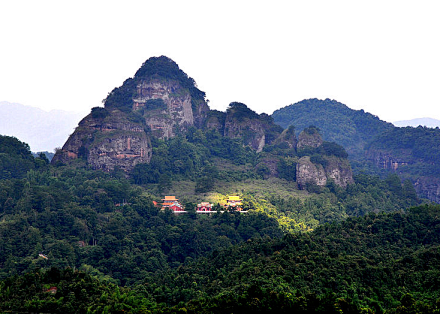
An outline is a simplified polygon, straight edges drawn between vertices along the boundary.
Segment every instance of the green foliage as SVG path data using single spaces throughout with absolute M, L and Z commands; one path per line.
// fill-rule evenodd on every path
M 366 147 L 371 150 L 384 150 L 391 156 L 398 160 L 403 159 L 407 165 L 402 167 L 402 172 L 412 175 L 423 176 L 440 176 L 440 130 L 420 126 L 416 128 L 411 127 L 399 128 L 395 128 L 379 136 Z
M 125 80 L 123 84 L 118 88 L 114 88 L 103 101 L 105 108 L 116 108 L 126 113 L 131 112 L 133 103 L 132 99 L 135 94 L 137 82 L 132 78 L 128 78 L 130 79 Z
M 334 100 L 327 99 L 323 100 L 315 99 L 308 99 L 277 110 L 272 115 L 274 122 L 285 128 L 293 124 L 298 132 L 312 125 L 318 127 L 321 131 L 324 140 L 342 145 L 350 153 L 350 158 L 355 159 L 362 158 L 365 145 L 371 141 L 378 135 L 385 131 L 393 129 L 393 125 L 381 120 L 376 116 L 372 115 L 361 110 L 357 111 L 349 108 L 345 105 Z
M 158 109 L 161 110 L 166 110 L 167 108 L 166 103 L 165 105 L 164 101 L 160 98 L 156 99 L 150 99 L 146 102 L 145 106 L 147 110 L 154 110 Z
M 308 134 L 311 135 L 320 134 L 320 129 L 313 125 L 310 125 L 310 126 L 304 129 L 303 131 Z
M 93 107 L 91 110 L 91 114 L 94 119 L 103 119 L 109 115 L 109 113 L 107 109 L 106 108 L 98 107 Z
M 326 168 L 327 165 L 327 160 L 323 158 L 323 156 L 319 154 L 314 154 L 310 156 L 310 161 L 315 164 L 319 164 Z
M 244 147 L 240 139 L 232 139 L 221 135 L 215 130 L 207 130 L 206 132 L 192 127 L 188 130 L 186 137 L 178 136 L 165 141 L 153 138 L 152 144 L 153 146 L 153 154 L 149 164 L 139 164 L 135 166 L 131 173 L 132 178 L 134 183 L 139 184 L 159 183 L 161 177 L 166 176 L 172 181 L 190 179 L 195 181 L 198 180 L 198 187 L 205 191 L 212 190 L 212 180 L 217 178 L 217 170 L 209 166 L 215 164 L 215 158 L 220 158 L 237 165 L 245 165 L 249 163 L 254 163 L 257 155 L 255 151 L 248 147 Z M 253 170 L 251 176 L 260 176 Z
M 25 143 L 20 141 L 14 137 L 0 135 L 0 179 L 20 178 L 24 177 L 29 170 L 35 168 L 36 162 L 30 151 L 29 145 Z M 44 166 L 45 160 L 40 156 L 37 163 L 37 166 Z M 44 163 L 38 162 L 40 161 Z
M 10 312 L 65 313 L 120 313 L 136 311 L 138 313 L 144 312 L 148 309 L 153 309 L 155 304 L 132 291 L 128 289 L 118 287 L 115 285 L 101 282 L 89 275 L 82 272 L 74 271 L 69 268 L 61 270 L 56 268 L 52 268 L 46 271 L 36 270 L 23 276 L 10 278 L 0 283 L 0 310 L 6 313 Z M 57 290 L 49 290 L 54 287 Z
M 287 157 L 288 158 L 280 158 L 279 162 L 277 164 L 277 170 L 279 177 L 284 179 L 288 181 L 296 181 L 296 164 L 295 159 Z
M 439 206 L 423 206 L 411 209 L 408 213 L 374 214 L 336 224 L 326 224 L 311 233 L 285 235 L 284 239 L 262 240 L 252 240 L 219 252 L 215 251 L 208 257 L 190 263 L 179 269 L 165 271 L 147 278 L 145 282 L 157 282 L 149 291 L 156 301 L 165 302 L 176 310 L 185 308 L 192 313 L 204 310 L 209 313 L 222 312 L 245 312 L 289 311 L 327 313 L 381 313 L 384 309 L 389 313 L 439 313 L 440 283 L 438 279 L 440 274 L 440 234 L 433 231 L 438 229 Z
M 255 112 L 246 106 L 245 104 L 237 102 L 232 102 L 227 109 L 227 116 L 231 117 L 231 119 L 236 119 L 241 122 L 242 121 L 244 121 L 244 119 L 258 119 L 259 115 Z
M 348 158 L 348 154 L 344 148 L 340 145 L 336 144 L 338 143 L 324 141 L 320 147 L 319 148 L 320 152 L 325 155 L 331 156 L 335 156 L 340 158 L 344 158 L 344 159 Z
M 101 172 L 59 167 L 45 171 L 30 171 L 25 179 L 0 180 L 0 266 L 0 279 L 39 268 L 56 267 L 79 267 L 87 265 L 106 275 L 110 275 L 121 284 L 132 284 L 142 279 L 146 273 L 181 265 L 189 258 L 193 259 L 204 255 L 208 252 L 247 240 L 251 237 L 278 236 L 283 235 L 275 219 L 269 218 L 264 214 L 235 215 L 226 213 L 207 217 L 203 216 L 178 216 L 166 211 L 161 211 L 154 206 L 151 198 L 143 196 L 140 188 L 133 186 L 123 177 Z M 200 174 L 215 173 L 215 168 L 205 167 Z M 40 258 L 39 253 L 45 254 L 49 259 Z

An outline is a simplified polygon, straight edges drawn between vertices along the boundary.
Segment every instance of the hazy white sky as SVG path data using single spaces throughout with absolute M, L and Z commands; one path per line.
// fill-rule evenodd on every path
M 139 68 L 148 57 L 165 55 L 174 60 L 206 93 L 212 108 L 224 111 L 231 101 L 241 101 L 256 111 L 270 114 L 275 110 L 306 98 L 335 99 L 354 109 L 363 109 L 389 121 L 429 116 L 440 120 L 440 1 L 312 1 L 172 1 L 33 1 L 14 1 L 0 0 L 0 101 L 15 102 L 48 110 L 58 109 L 88 112 L 93 106 L 98 106 L 112 89 L 119 86 Z

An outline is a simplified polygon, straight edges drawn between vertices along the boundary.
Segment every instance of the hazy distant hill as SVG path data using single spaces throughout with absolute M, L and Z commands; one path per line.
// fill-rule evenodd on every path
M 14 136 L 20 140 L 29 144 L 32 151 L 47 151 L 52 152 L 54 148 L 62 146 L 68 137 L 73 131 L 82 117 L 84 116 L 84 112 L 79 113 L 60 110 L 53 110 L 49 112 L 33 107 L 2 101 L 0 104 L 0 134 L 5 135 Z
M 405 127 L 410 126 L 414 127 L 423 126 L 429 127 L 431 128 L 440 127 L 440 120 L 435 119 L 431 118 L 428 118 L 424 117 L 426 118 L 419 118 L 408 120 L 404 120 L 393 122 L 394 125 L 398 127 Z

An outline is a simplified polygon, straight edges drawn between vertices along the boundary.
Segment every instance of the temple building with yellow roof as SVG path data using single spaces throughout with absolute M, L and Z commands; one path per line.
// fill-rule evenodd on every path
M 225 207 L 233 207 L 238 211 L 242 209 L 242 198 L 241 200 L 239 196 L 229 196 L 227 200 L 226 201 Z

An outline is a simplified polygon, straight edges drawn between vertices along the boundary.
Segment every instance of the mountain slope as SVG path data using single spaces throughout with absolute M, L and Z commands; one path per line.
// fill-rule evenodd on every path
M 333 100 L 308 99 L 275 111 L 272 116 L 275 122 L 284 127 L 291 125 L 297 129 L 302 129 L 311 124 L 319 128 L 324 139 L 332 140 L 344 147 L 349 154 L 349 158 L 355 172 L 364 171 L 379 174 L 383 176 L 390 172 L 398 174 L 404 180 L 409 178 L 415 186 L 419 196 L 435 202 L 440 202 L 440 183 L 438 142 L 440 137 L 440 130 L 432 128 L 418 127 L 398 128 L 362 110 L 352 110 L 345 105 Z
M 213 164 L 213 157 L 220 157 L 243 165 L 250 162 L 263 174 L 277 176 L 275 164 L 287 154 L 281 147 L 287 147 L 291 156 L 297 149 L 293 131 L 288 141 L 282 134 L 283 130 L 268 114 L 257 114 L 242 103 L 232 102 L 224 113 L 210 110 L 205 99 L 205 93 L 196 88 L 195 81 L 184 73 L 175 62 L 165 56 L 149 58 L 140 68 L 133 77 L 128 79 L 119 87 L 110 92 L 106 99 L 104 108 L 92 107 L 92 112 L 81 121 L 62 149 L 58 150 L 52 160 L 53 164 L 75 164 L 108 171 L 118 168 L 128 173 L 135 172 L 135 182 L 154 183 L 186 178 L 194 179 Z M 341 160 L 348 156 L 336 156 L 326 162 L 332 169 L 319 164 L 318 169 L 309 160 L 302 170 L 313 169 L 303 179 L 300 188 L 305 188 L 306 184 L 313 183 L 323 186 L 327 183 L 327 177 L 335 180 L 336 184 L 344 186 L 353 181 L 349 163 Z M 311 149 L 302 152 L 301 157 L 312 154 L 325 154 L 330 156 L 335 154 L 324 149 L 317 151 Z M 297 163 L 289 162 L 290 169 L 286 173 L 295 172 Z M 277 144 L 279 150 L 273 149 L 262 154 L 263 149 Z M 268 158 L 258 165 L 257 158 L 263 155 Z M 321 174 L 320 180 L 315 179 L 317 171 Z M 202 176 L 209 180 L 208 172 Z M 208 138 L 214 139 L 209 143 Z M 162 146 L 165 151 L 158 149 Z
M 419 127 L 415 128 L 411 127 L 394 128 L 376 137 L 366 148 L 366 154 L 367 158 L 380 168 L 395 172 L 403 178 L 409 178 L 414 184 L 418 195 L 440 204 L 440 130 L 436 128 Z
M 308 99 L 282 108 L 275 111 L 272 115 L 274 122 L 285 128 L 292 124 L 298 132 L 311 125 L 318 127 L 321 131 L 324 140 L 333 141 L 343 146 L 349 154 L 349 158 L 354 159 L 362 157 L 364 146 L 373 139 L 377 135 L 385 131 L 393 128 L 392 124 L 381 120 L 375 116 L 362 110 L 355 110 L 351 109 L 345 105 L 334 100 L 327 99 L 323 100 L 315 99 Z

